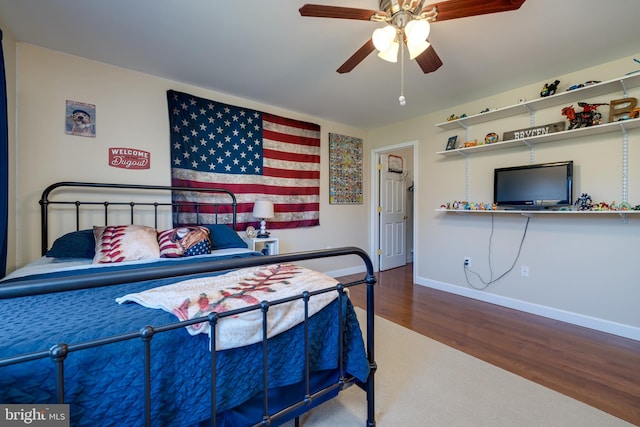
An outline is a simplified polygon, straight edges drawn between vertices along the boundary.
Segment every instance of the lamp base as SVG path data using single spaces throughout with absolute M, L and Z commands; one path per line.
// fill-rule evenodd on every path
M 257 237 L 260 238 L 268 238 L 270 235 L 270 233 L 266 231 L 266 220 L 264 219 L 262 219 L 260 225 L 260 229 L 258 230 Z

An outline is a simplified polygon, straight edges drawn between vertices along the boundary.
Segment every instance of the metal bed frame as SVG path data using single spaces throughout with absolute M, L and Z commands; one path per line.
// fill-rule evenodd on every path
M 240 309 L 222 313 L 215 313 L 199 318 L 156 327 L 147 326 L 138 331 L 77 343 L 61 343 L 47 350 L 0 359 L 0 367 L 41 359 L 50 358 L 56 370 L 57 403 L 65 403 L 65 359 L 70 353 L 122 341 L 140 339 L 144 344 L 144 388 L 145 426 L 152 426 L 151 401 L 151 343 L 155 335 L 197 323 L 209 322 L 212 327 L 212 342 L 215 342 L 215 325 L 224 318 L 246 312 L 258 310 L 262 312 L 264 385 L 263 419 L 254 425 L 269 425 L 274 421 L 306 406 L 325 395 L 355 384 L 366 392 L 367 404 L 367 427 L 375 427 L 375 394 L 374 379 L 377 366 L 374 355 L 374 286 L 376 282 L 372 261 L 363 249 L 353 247 L 339 248 L 257 257 L 212 261 L 189 266 L 145 268 L 141 270 L 113 273 L 106 276 L 99 273 L 76 277 L 42 280 L 29 280 L 14 284 L 0 284 L 0 299 L 4 299 L 77 289 L 111 285 L 128 282 L 170 277 L 184 278 L 199 273 L 222 271 L 275 263 L 293 262 L 351 255 L 360 257 L 366 269 L 364 277 L 360 280 L 276 301 L 262 303 Z M 346 298 L 344 289 L 366 283 L 367 289 L 366 350 L 370 373 L 366 383 L 361 383 L 354 378 L 346 376 L 342 364 L 343 352 L 342 321 L 343 313 L 341 300 L 339 314 L 341 341 L 339 347 L 339 381 L 313 394 L 309 393 L 309 384 L 308 301 L 315 295 L 326 292 L 337 292 L 340 300 Z M 305 355 L 306 360 L 305 385 L 306 392 L 297 402 L 275 414 L 269 415 L 267 366 L 268 348 L 266 337 L 266 314 L 270 306 L 286 303 L 300 299 L 304 301 Z M 48 206 L 59 203 L 76 205 L 76 215 L 80 213 L 81 202 L 56 202 L 50 199 L 53 190 L 63 187 L 74 187 L 145 190 L 221 192 L 230 196 L 235 227 L 236 200 L 234 195 L 226 190 L 212 189 L 195 189 L 182 187 L 61 182 L 47 187 L 40 201 L 42 209 L 42 246 L 44 254 L 48 245 Z M 211 350 L 211 425 L 216 426 L 216 352 Z M 129 202 L 133 224 L 133 210 L 139 203 Z M 108 208 L 114 203 L 104 202 L 106 222 Z M 299 415 L 295 420 L 295 425 L 299 426 Z M 77 216 L 76 229 L 79 224 Z
M 173 215 L 177 217 L 182 211 L 194 212 L 197 218 L 196 223 L 200 224 L 200 213 L 204 210 L 212 210 L 217 225 L 218 217 L 223 206 L 230 207 L 232 214 L 232 228 L 236 230 L 237 203 L 235 194 L 226 189 L 216 188 L 197 188 L 172 186 L 101 183 L 72 182 L 58 182 L 47 187 L 43 192 L 39 203 L 41 207 L 41 226 L 42 232 L 41 239 L 42 255 L 45 255 L 48 248 L 49 218 L 49 208 L 58 205 L 75 205 L 75 218 L 76 230 L 80 230 L 80 215 L 82 206 L 104 206 L 104 225 L 108 224 L 110 208 L 128 206 L 130 214 L 130 224 L 134 223 L 135 208 L 154 207 L 154 228 L 158 228 L 158 208 L 163 206 L 172 208 Z M 214 202 L 179 202 L 173 201 L 165 202 L 106 201 L 102 202 L 71 200 L 60 200 L 52 199 L 52 193 L 59 188 L 97 188 L 114 190 L 151 190 L 164 191 L 171 195 L 180 191 L 201 193 L 205 195 L 224 195 L 230 200 L 226 203 Z

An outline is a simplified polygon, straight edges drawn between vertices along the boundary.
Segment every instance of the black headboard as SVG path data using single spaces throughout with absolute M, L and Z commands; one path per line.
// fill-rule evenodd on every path
M 43 192 L 39 202 L 41 206 L 41 233 L 42 255 L 47 252 L 49 245 L 49 208 L 56 205 L 75 205 L 75 214 L 76 230 L 80 230 L 80 218 L 83 206 L 95 206 L 100 205 L 104 207 L 104 225 L 108 225 L 110 208 L 127 206 L 130 213 L 130 223 L 133 224 L 136 210 L 142 208 L 148 209 L 153 208 L 154 226 L 158 228 L 158 213 L 160 207 L 170 207 L 172 213 L 175 217 L 182 212 L 188 212 L 195 215 L 196 220 L 191 223 L 200 224 L 201 212 L 206 212 L 209 218 L 212 214 L 215 221 L 209 223 L 217 224 L 219 215 L 231 213 L 231 222 L 227 221 L 235 231 L 237 219 L 237 203 L 235 195 L 229 190 L 217 188 L 199 188 L 168 186 L 127 184 L 75 182 L 57 182 L 47 187 Z M 62 188 L 86 188 L 88 194 L 97 189 L 113 196 L 113 200 L 105 201 L 85 201 L 64 199 Z M 199 193 L 203 195 L 201 201 L 176 201 L 172 196 L 181 191 Z M 170 201 L 151 201 L 147 198 L 141 201 L 131 200 L 123 200 L 123 197 L 133 197 L 138 196 L 142 199 L 145 194 L 163 196 Z M 207 201 L 207 195 L 216 196 L 224 195 L 224 200 L 220 201 L 218 196 L 214 201 Z M 79 192 L 74 192 L 75 196 Z

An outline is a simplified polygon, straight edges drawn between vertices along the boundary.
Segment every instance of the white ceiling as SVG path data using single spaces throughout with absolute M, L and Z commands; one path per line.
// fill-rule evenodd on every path
M 312 116 L 367 129 L 408 119 L 532 83 L 553 80 L 556 76 L 640 52 L 640 0 L 528 0 L 516 11 L 444 21 L 433 25 L 430 40 L 444 64 L 438 71 L 424 75 L 413 61 L 405 64 L 405 83 L 406 107 L 399 106 L 401 65 L 384 62 L 373 53 L 349 74 L 338 74 L 335 70 L 363 44 L 380 24 L 364 21 L 301 17 L 298 10 L 306 0 L 0 0 L 0 23 L 20 41 L 186 83 Z M 313 0 L 318 4 L 378 9 L 377 0 Z M 630 60 L 629 71 L 640 69 L 640 65 Z

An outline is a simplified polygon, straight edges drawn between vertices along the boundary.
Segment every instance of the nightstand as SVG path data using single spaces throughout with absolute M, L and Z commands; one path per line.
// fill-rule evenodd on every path
M 259 238 L 251 238 L 244 236 L 243 239 L 248 245 L 248 249 L 253 251 L 265 253 L 267 255 L 279 255 L 279 238 L 275 237 Z M 262 251 L 266 249 L 266 252 Z

